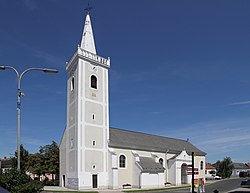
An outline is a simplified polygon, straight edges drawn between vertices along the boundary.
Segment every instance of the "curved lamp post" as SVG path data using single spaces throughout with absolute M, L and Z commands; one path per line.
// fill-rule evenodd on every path
M 20 127 L 21 127 L 20 123 L 21 105 L 21 97 L 24 96 L 24 93 L 21 92 L 21 80 L 24 74 L 30 71 L 36 70 L 38 71 L 42 71 L 46 73 L 53 74 L 58 73 L 59 71 L 54 69 L 40 68 L 29 68 L 25 70 L 20 74 L 19 73 L 16 68 L 15 68 L 11 66 L 0 66 L 0 70 L 10 69 L 14 70 L 18 79 L 18 85 L 17 83 L 18 88 L 17 93 L 17 155 L 18 160 L 17 165 L 17 169 L 20 170 Z

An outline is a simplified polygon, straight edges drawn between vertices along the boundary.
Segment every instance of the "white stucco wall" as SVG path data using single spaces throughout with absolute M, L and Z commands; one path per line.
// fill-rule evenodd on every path
M 183 151 L 176 157 L 170 158 L 168 161 L 168 181 L 172 184 L 177 185 L 181 185 L 182 183 L 181 178 L 182 172 L 181 174 L 181 169 L 183 164 L 188 165 L 192 165 L 192 157 L 185 152 L 187 151 Z M 205 156 L 195 156 L 194 159 L 194 167 L 197 168 L 198 168 L 198 175 L 194 175 L 195 179 L 202 178 L 206 179 L 205 178 Z M 191 184 L 192 175 L 190 174 L 186 176 L 187 178 L 187 184 Z M 203 162 L 203 169 L 201 170 L 200 164 L 202 160 Z
M 139 156 L 144 157 L 153 157 L 157 156 L 159 160 L 159 158 L 163 158 L 164 162 L 166 162 L 165 159 L 165 154 L 163 153 L 155 152 L 151 152 L 136 150 L 131 150 L 115 148 L 112 148 L 117 156 L 118 172 L 118 187 L 121 188 L 123 184 L 130 184 L 135 188 L 139 188 L 140 184 L 140 170 L 136 164 L 135 163 L 135 157 L 133 153 L 134 152 L 136 152 Z M 124 168 L 119 168 L 119 156 L 121 155 L 125 155 L 126 157 L 126 167 Z M 160 176 L 162 177 L 158 179 L 164 182 L 160 184 L 164 184 L 166 182 L 166 178 L 165 173 L 161 173 Z M 159 184 L 155 185 L 158 186 L 158 185 Z
M 141 176 L 141 188 L 159 188 L 164 187 L 164 173 L 142 173 Z

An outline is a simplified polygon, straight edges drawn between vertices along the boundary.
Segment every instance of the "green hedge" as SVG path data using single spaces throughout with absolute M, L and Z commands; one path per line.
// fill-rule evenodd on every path
M 44 186 L 59 186 L 59 180 L 44 180 L 43 182 Z

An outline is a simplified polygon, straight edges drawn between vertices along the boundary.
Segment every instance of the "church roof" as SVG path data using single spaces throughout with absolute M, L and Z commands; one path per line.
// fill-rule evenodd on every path
M 159 163 L 155 162 L 155 160 L 153 158 L 149 157 L 140 157 L 140 161 L 137 162 L 140 166 L 142 170 L 142 172 L 158 172 L 156 173 L 160 172 L 164 172 L 165 168 Z
M 81 45 L 80 47 L 83 49 L 88 51 L 94 54 L 96 54 L 96 50 L 95 45 L 94 37 L 91 23 L 89 11 L 88 11 L 86 15 L 86 16 L 83 32 L 82 34 Z
M 171 138 L 143 133 L 125 130 L 114 128 L 110 128 L 110 140 L 109 147 L 126 149 L 137 150 L 149 151 L 153 152 L 172 153 L 177 154 L 175 153 L 180 153 L 185 149 L 187 153 L 191 155 L 192 152 L 195 152 L 196 155 L 199 155 L 203 156 L 207 154 L 206 153 L 200 150 L 193 145 L 189 142 L 185 140 Z
M 214 166 L 209 163 L 206 163 L 206 169 L 209 170 L 216 169 Z

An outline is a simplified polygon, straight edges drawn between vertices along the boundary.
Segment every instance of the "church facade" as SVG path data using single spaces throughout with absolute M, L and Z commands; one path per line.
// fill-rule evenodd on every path
M 205 153 L 187 141 L 131 131 L 114 128 L 110 128 L 109 123 L 109 94 L 108 73 L 110 66 L 110 58 L 106 58 L 99 56 L 96 52 L 94 39 L 89 12 L 87 11 L 81 43 L 71 58 L 66 65 L 67 77 L 67 124 L 60 145 L 60 185 L 68 188 L 80 190 L 89 189 L 118 189 L 127 187 L 140 188 L 159 188 L 170 184 L 174 185 L 187 184 L 191 183 L 191 175 L 190 170 L 192 162 L 191 157 L 191 152 L 195 152 L 195 178 L 205 178 Z

